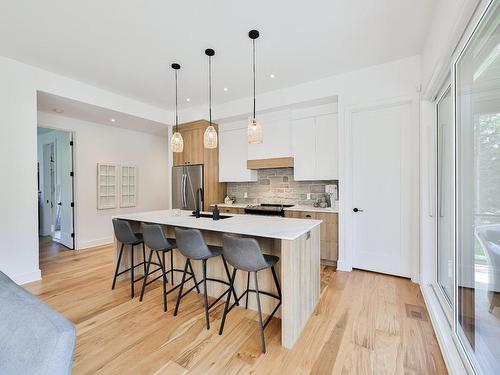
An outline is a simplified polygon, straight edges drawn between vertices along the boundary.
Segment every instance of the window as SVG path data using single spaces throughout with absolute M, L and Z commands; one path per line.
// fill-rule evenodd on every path
M 437 106 L 437 151 L 438 155 L 437 160 L 437 210 L 437 282 L 446 299 L 447 303 L 451 306 L 453 299 L 453 261 L 454 239 L 454 169 L 453 152 L 454 138 L 453 113 L 451 93 L 451 88 L 448 84 L 448 86 L 439 100 Z
M 99 163 L 98 166 L 98 200 L 97 204 L 99 209 L 109 209 L 117 207 L 117 166 L 113 164 L 109 164 Z
M 486 374 L 500 374 L 500 14 L 499 1 L 495 1 L 473 35 L 455 64 L 456 108 L 456 232 L 456 326 L 457 334 L 473 363 Z
M 121 166 L 121 179 L 120 202 L 120 207 L 131 207 L 136 206 L 136 167 L 132 166 Z

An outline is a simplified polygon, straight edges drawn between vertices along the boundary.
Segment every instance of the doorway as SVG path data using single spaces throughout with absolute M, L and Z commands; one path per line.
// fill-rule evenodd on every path
M 412 216 L 412 145 L 411 141 L 412 105 L 411 100 L 403 100 L 370 107 L 362 108 L 351 113 L 350 159 L 351 163 L 352 185 L 350 215 L 352 254 L 352 267 L 377 272 L 411 278 L 412 234 L 411 230 Z
M 60 251 L 75 248 L 74 211 L 73 136 L 71 132 L 53 129 L 37 127 L 38 161 L 38 185 L 39 219 L 40 250 L 47 249 Z

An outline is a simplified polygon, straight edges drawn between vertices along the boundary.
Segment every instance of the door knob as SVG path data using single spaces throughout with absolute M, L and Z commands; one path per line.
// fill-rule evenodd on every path
M 363 210 L 361 209 L 355 208 L 354 207 L 353 212 L 357 213 L 358 212 L 363 212 Z

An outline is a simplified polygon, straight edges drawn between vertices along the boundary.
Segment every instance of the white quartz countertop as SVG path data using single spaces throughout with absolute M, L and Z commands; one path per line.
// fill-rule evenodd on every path
M 291 207 L 284 208 L 285 211 L 294 211 L 313 212 L 336 213 L 338 213 L 338 209 L 331 207 L 322 208 L 306 205 L 295 205 Z M 254 204 L 241 203 L 237 203 L 231 204 L 220 203 L 222 204 L 217 204 L 218 207 L 223 208 L 245 208 Z M 211 206 L 212 207 L 216 206 L 213 203 Z
M 321 220 L 286 218 L 269 216 L 226 214 L 231 217 L 215 221 L 210 218 L 198 218 L 192 217 L 190 211 L 181 211 L 181 216 L 175 216 L 173 210 L 164 210 L 160 211 L 155 211 L 135 213 L 114 216 L 114 218 L 151 223 L 212 231 L 245 235 L 260 237 L 273 238 L 285 240 L 294 240 L 304 234 L 321 224 Z

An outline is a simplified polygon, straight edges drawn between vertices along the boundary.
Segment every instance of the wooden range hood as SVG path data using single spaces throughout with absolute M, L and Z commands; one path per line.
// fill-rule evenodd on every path
M 261 159 L 247 160 L 247 168 L 251 170 L 267 169 L 282 168 L 290 168 L 294 166 L 294 157 L 280 157 L 278 158 L 271 158 Z

